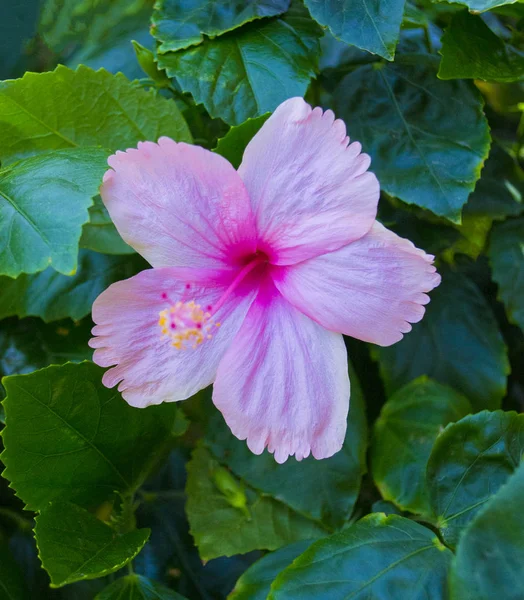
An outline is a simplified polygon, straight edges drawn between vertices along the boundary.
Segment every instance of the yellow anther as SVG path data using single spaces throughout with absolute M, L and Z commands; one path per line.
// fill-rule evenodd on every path
M 209 329 L 208 320 L 211 316 L 209 312 L 204 312 L 196 301 L 184 302 L 179 301 L 169 307 L 159 312 L 159 325 L 163 336 L 168 336 L 171 340 L 173 347 L 177 349 L 196 348 L 212 336 L 204 335 Z

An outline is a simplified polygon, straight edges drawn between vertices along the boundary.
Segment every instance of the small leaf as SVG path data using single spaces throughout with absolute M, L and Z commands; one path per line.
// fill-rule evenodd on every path
M 96 596 L 94 600 L 123 600 L 127 599 L 138 600 L 187 600 L 183 596 L 164 586 L 143 576 L 137 574 L 133 574 L 118 579 L 111 584 Z
M 289 545 L 267 554 L 252 565 L 245 572 L 238 580 L 233 590 L 226 600 L 266 600 L 270 591 L 271 583 L 283 569 L 287 567 L 311 545 L 312 541 L 301 541 Z
M 486 81 L 511 82 L 521 80 L 524 76 L 524 55 L 493 33 L 480 16 L 472 15 L 467 11 L 462 11 L 454 15 L 442 38 L 441 60 L 438 77 L 442 79 L 480 79 Z
M 481 96 L 470 82 L 455 80 L 448 82 L 440 81 L 435 77 L 437 63 L 434 56 L 420 54 L 412 55 L 398 55 L 394 64 L 376 64 L 360 66 L 344 77 L 334 92 L 334 109 L 337 116 L 345 119 L 350 137 L 361 142 L 364 150 L 372 156 L 372 167 L 385 191 L 409 204 L 414 204 L 457 223 L 460 223 L 461 210 L 480 175 L 481 168 L 488 154 L 490 143 L 488 124 L 483 112 Z M 434 131 L 438 122 L 438 134 Z
M 338 0 L 327 2 L 323 0 L 305 0 L 306 5 L 314 19 L 322 25 L 327 26 L 335 37 L 347 43 L 381 56 L 389 60 L 393 60 L 402 22 L 405 0 L 387 0 L 379 2 L 355 2 L 351 0 Z
M 246 0 L 242 2 L 236 2 L 220 0 L 158 0 L 152 18 L 152 33 L 159 42 L 158 52 L 163 54 L 169 51 L 175 51 L 199 44 L 204 40 L 204 36 L 212 38 L 237 28 L 248 22 L 265 17 L 275 16 L 283 13 L 289 8 L 290 0 Z
M 80 247 L 106 254 L 120 255 L 125 254 L 132 254 L 136 251 L 123 240 L 111 219 L 99 195 L 95 196 L 93 205 L 89 209 L 89 222 L 84 224 L 80 241 Z
M 257 117 L 272 111 L 283 101 L 294 96 L 303 96 L 316 70 L 319 51 L 319 41 L 322 31 L 298 2 L 294 2 L 284 17 L 254 22 L 212 40 L 206 40 L 196 47 L 185 50 L 158 55 L 158 65 L 167 71 L 168 76 L 174 77 L 183 90 L 191 93 L 197 103 L 203 103 L 211 117 L 219 117 L 231 125 L 238 125 L 250 118 Z
M 186 509 L 192 533 L 201 556 L 204 560 L 248 552 L 255 549 L 264 549 L 273 550 L 295 541 L 316 538 L 325 534 L 325 530 L 313 522 L 306 519 L 279 502 L 246 488 L 248 518 L 245 511 L 231 505 L 227 496 L 217 487 L 212 478 L 212 472 L 217 468 L 217 462 L 205 448 L 201 447 L 195 450 L 188 466 L 188 477 L 186 491 L 188 497 Z
M 23 273 L 33 273 L 44 270 L 50 265 L 56 270 L 70 276 L 77 268 L 78 247 L 82 225 L 88 221 L 88 209 L 102 181 L 103 174 L 107 169 L 107 151 L 94 148 L 77 148 L 52 152 L 20 161 L 0 171 L 0 237 L 2 241 L 0 255 L 0 274 L 15 277 Z
M 513 412 L 496 411 L 492 412 L 484 411 L 475 415 L 469 415 L 458 422 L 449 425 L 437 439 L 428 462 L 427 473 L 427 482 L 431 504 L 440 530 L 447 544 L 453 547 L 457 544 L 460 534 L 465 527 L 519 465 L 524 449 L 524 416 Z
M 22 79 L 0 82 L 0 157 L 4 164 L 20 158 L 51 150 L 81 146 L 101 146 L 111 151 L 135 147 L 138 141 L 155 141 L 164 134 L 178 141 L 192 141 L 187 125 L 175 103 L 159 96 L 152 90 L 147 92 L 129 81 L 121 74 L 113 75 L 104 70 L 94 71 L 82 65 L 75 71 L 59 65 L 54 71 L 43 73 L 26 73 Z
M 7 544 L 3 540 L 0 544 L 0 600 L 26 600 L 30 597 L 26 582 L 24 580 L 24 576 L 12 555 Z
M 378 348 L 373 351 L 380 361 L 380 367 L 389 395 L 407 383 L 422 375 L 426 375 L 445 385 L 450 386 L 468 398 L 475 410 L 498 408 L 505 393 L 509 366 L 506 347 L 491 308 L 476 286 L 463 275 L 444 271 L 442 284 L 432 292 L 425 316 L 402 341 L 388 348 Z
M 524 597 L 524 539 L 522 535 L 524 528 L 524 514 L 522 510 L 522 500 L 524 496 L 524 465 L 521 465 L 516 471 L 474 518 L 464 533 L 458 545 L 455 562 L 451 574 L 451 600 L 491 600 L 499 598 L 506 600 L 519 600 Z
M 444 426 L 467 415 L 472 410 L 469 401 L 449 388 L 441 385 L 423 376 L 401 388 L 387 401 L 382 410 L 379 419 L 375 422 L 371 456 L 373 478 L 384 499 L 391 501 L 403 510 L 426 515 L 431 513 L 428 494 L 425 481 L 426 466 L 435 440 Z
M 114 572 L 123 567 L 139 553 L 150 535 L 150 529 L 139 529 L 118 536 L 110 526 L 100 521 L 89 512 L 73 504 L 60 502 L 51 504 L 36 517 L 35 535 L 42 565 L 50 575 L 52 587 L 60 587 L 81 580 L 98 578 Z
M 0 297 L 0 319 L 15 315 L 19 317 L 38 316 L 47 322 L 54 321 L 68 317 L 78 320 L 89 314 L 93 303 L 97 296 L 114 282 L 131 277 L 148 265 L 139 255 L 129 256 L 109 256 L 84 250 L 79 253 L 79 268 L 73 276 L 60 275 L 51 267 L 40 273 L 32 275 L 21 275 L 15 279 L 0 276 L 0 285 L 3 291 Z
M 505 306 L 508 319 L 524 330 L 524 218 L 510 220 L 495 226 L 492 233 L 489 251 L 489 256 L 493 272 L 493 278 L 499 286 L 499 296 Z
M 445 600 L 447 587 L 447 574 L 453 554 L 442 545 L 435 534 L 418 523 L 396 515 L 387 516 L 378 512 L 365 517 L 350 527 L 314 543 L 273 581 L 268 600 L 311 600 L 319 598 L 319 594 L 330 600 L 368 600 L 372 598 L 378 600 Z
M 366 471 L 367 427 L 364 399 L 355 372 L 350 368 L 351 398 L 347 433 L 342 449 L 330 458 L 318 461 L 311 456 L 301 461 L 290 459 L 280 466 L 267 451 L 260 455 L 254 455 L 248 448 L 245 442 L 239 440 L 233 436 L 218 412 L 208 427 L 207 438 L 210 448 L 219 461 L 226 465 L 239 477 L 248 484 L 265 495 L 270 496 L 306 517 L 319 522 L 328 528 L 337 528 L 349 519 L 358 496 L 362 477 Z
M 106 388 L 101 381 L 103 370 L 90 362 L 49 367 L 26 375 L 9 376 L 2 381 L 8 394 L 3 403 L 6 415 L 6 426 L 2 433 L 5 449 L 1 457 L 6 468 L 3 474 L 30 510 L 40 510 L 52 501 L 70 501 L 90 509 L 112 497 L 115 491 L 125 493 L 134 491 L 155 462 L 161 457 L 170 441 L 178 409 L 176 405 L 168 403 L 139 410 L 128 405 L 117 391 Z
M 213 150 L 225 158 L 237 169 L 241 164 L 244 151 L 249 142 L 255 135 L 270 116 L 269 113 L 256 118 L 249 119 L 240 125 L 231 127 L 225 136 L 219 139 L 216 148 Z
M 458 4 L 466 6 L 472 12 L 484 12 L 499 7 L 506 5 L 514 4 L 517 0 L 452 0 L 450 3 L 449 0 L 443 0 L 447 3 Z

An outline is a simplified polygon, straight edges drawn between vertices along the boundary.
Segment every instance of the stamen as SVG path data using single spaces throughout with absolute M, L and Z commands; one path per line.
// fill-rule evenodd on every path
M 206 340 L 212 339 L 212 327 L 220 328 L 221 322 L 212 323 L 211 318 L 223 306 L 230 295 L 253 268 L 268 259 L 257 257 L 243 268 L 233 280 L 214 306 L 208 305 L 203 309 L 195 300 L 185 301 L 191 289 L 191 285 L 187 283 L 181 299 L 175 302 L 164 291 L 161 295 L 162 300 L 168 301 L 171 305 L 167 308 L 160 311 L 158 323 L 161 329 L 161 334 L 170 338 L 173 347 L 179 350 L 190 348 L 195 349 Z

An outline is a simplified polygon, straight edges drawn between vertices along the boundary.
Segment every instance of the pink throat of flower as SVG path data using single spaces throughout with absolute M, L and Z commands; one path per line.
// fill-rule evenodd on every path
M 168 307 L 160 311 L 158 323 L 160 327 L 162 337 L 168 337 L 171 341 L 171 345 L 178 350 L 183 350 L 188 348 L 195 349 L 205 341 L 212 338 L 214 328 L 220 327 L 221 322 L 214 322 L 213 318 L 224 305 L 230 296 L 253 269 L 262 264 L 267 262 L 267 257 L 255 255 L 255 257 L 242 268 L 215 304 L 202 307 L 194 298 L 189 300 L 192 287 L 190 283 L 186 283 L 184 296 L 173 302 L 167 293 L 162 293 L 162 299 L 170 303 Z

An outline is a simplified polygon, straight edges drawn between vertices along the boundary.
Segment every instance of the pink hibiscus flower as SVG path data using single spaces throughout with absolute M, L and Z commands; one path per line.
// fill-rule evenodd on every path
M 388 230 L 375 220 L 380 187 L 358 142 L 349 143 L 344 123 L 318 108 L 313 109 L 299 97 L 281 104 L 248 145 L 238 172 L 223 157 L 201 148 L 163 138 L 111 156 L 101 191 L 102 198 L 121 236 L 154 267 L 127 280 L 115 283 L 100 295 L 93 305 L 95 362 L 102 367 L 112 367 L 104 374 L 103 384 L 117 387 L 129 404 L 138 407 L 185 399 L 214 382 L 213 400 L 234 434 L 258 455 L 266 447 L 282 463 L 292 454 L 299 460 L 311 454 L 320 460 L 340 450 L 345 436 L 350 392 L 346 351 L 342 334 L 384 346 L 398 342 L 423 315 L 428 293 L 441 282 L 430 256 Z

